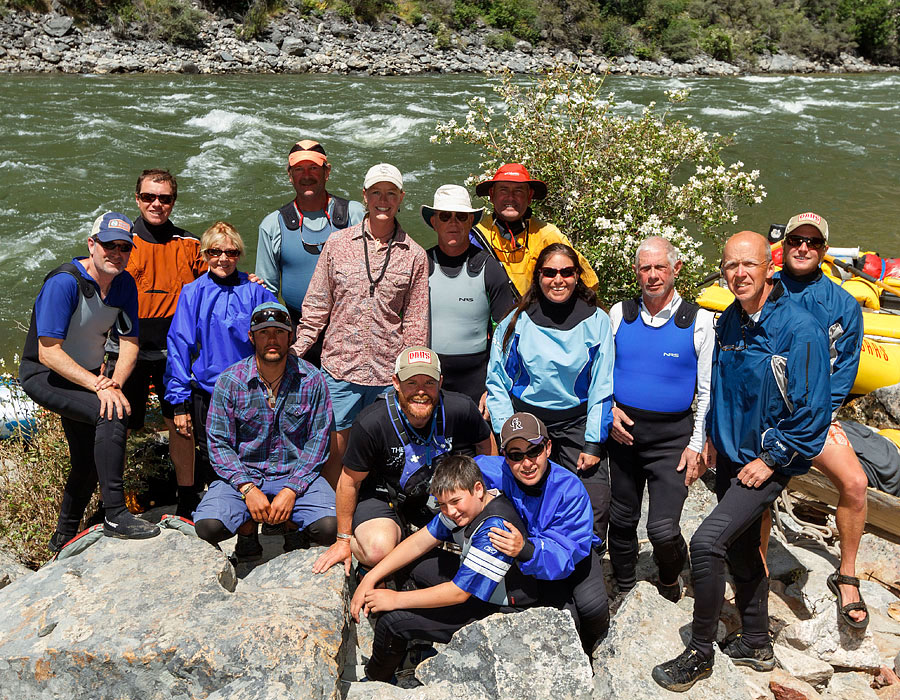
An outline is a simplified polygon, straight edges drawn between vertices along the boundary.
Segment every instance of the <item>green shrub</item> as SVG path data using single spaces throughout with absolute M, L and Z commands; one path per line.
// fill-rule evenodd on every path
M 513 49 L 516 42 L 516 38 L 508 32 L 501 32 L 488 34 L 485 38 L 485 45 L 498 51 L 508 51 Z
M 698 46 L 696 38 L 696 25 L 694 21 L 685 16 L 679 16 L 668 22 L 660 37 L 660 47 L 663 52 L 675 61 L 687 61 L 696 55 Z
M 273 13 L 283 8 L 283 4 L 282 0 L 254 0 L 243 17 L 241 25 L 237 35 L 244 40 L 251 40 L 256 39 L 263 35 Z
M 632 41 L 629 30 L 628 24 L 621 18 L 617 16 L 606 18 L 602 23 L 598 39 L 603 53 L 608 56 L 622 56 L 628 54 L 632 49 Z
M 632 52 L 638 59 L 645 60 L 655 60 L 657 53 L 651 45 L 641 43 L 634 46 Z
M 707 266 L 701 246 L 708 245 L 715 260 L 723 241 L 722 231 L 735 228 L 737 207 L 761 202 L 765 192 L 757 182 L 759 171 L 746 172 L 740 161 L 727 166 L 720 154 L 730 139 L 710 134 L 658 111 L 652 102 L 638 118 L 619 113 L 613 95 L 603 95 L 603 78 L 561 66 L 534 82 L 520 83 L 507 71 L 495 88 L 500 104 L 489 104 L 486 98 L 472 97 L 464 124 L 453 121 L 438 124 L 432 142 L 469 143 L 481 149 L 480 171 L 471 175 L 469 182 L 479 181 L 506 161 L 524 163 L 534 176 L 548 183 L 548 197 L 535 205 L 536 215 L 553 222 L 580 246 L 600 275 L 600 299 L 607 305 L 637 292 L 632 266 L 636 246 L 648 235 L 663 235 L 681 249 L 684 268 L 680 276 L 686 289 L 704 277 Z M 673 103 L 687 99 L 687 92 L 667 93 Z
M 699 45 L 703 51 L 713 58 L 722 61 L 731 61 L 733 57 L 733 41 L 731 35 L 723 29 L 716 27 L 708 27 Z
M 356 17 L 354 10 L 350 5 L 345 2 L 340 2 L 335 7 L 337 15 L 342 19 L 348 22 L 355 19 Z
M 453 34 L 445 24 L 439 23 L 437 30 L 433 33 L 435 38 L 434 45 L 438 50 L 445 50 L 450 49 L 453 45 Z
M 453 7 L 450 17 L 450 26 L 456 29 L 471 29 L 480 15 L 480 8 L 463 0 L 454 0 Z
M 530 0 L 494 0 L 487 14 L 487 19 L 493 26 L 509 30 L 515 36 L 531 41 L 535 41 L 539 37 L 536 25 L 537 19 L 537 6 Z
M 347 0 L 347 4 L 352 8 L 353 14 L 358 20 L 368 23 L 372 23 L 379 19 L 382 15 L 396 8 L 393 0 Z
M 191 46 L 198 43 L 198 35 L 203 14 L 184 0 L 135 0 L 135 14 L 144 24 L 147 32 L 150 36 L 176 45 Z

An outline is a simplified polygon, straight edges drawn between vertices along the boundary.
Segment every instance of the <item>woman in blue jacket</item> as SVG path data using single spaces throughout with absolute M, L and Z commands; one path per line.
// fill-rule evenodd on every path
M 530 287 L 515 310 L 498 325 L 493 336 L 487 379 L 487 405 L 495 433 L 514 412 L 524 411 L 536 415 L 547 427 L 552 443 L 551 459 L 579 476 L 588 492 L 594 512 L 595 533 L 605 540 L 610 497 L 605 445 L 612 422 L 614 343 L 609 317 L 597 304 L 595 294 L 584 284 L 578 255 L 569 245 L 551 244 L 539 253 Z
M 244 243 L 238 231 L 229 223 L 220 220 L 206 230 L 201 239 L 201 252 L 209 267 L 208 273 L 183 287 L 167 337 L 168 356 L 165 377 L 165 398 L 175 406 L 175 428 L 184 436 L 192 433 L 199 450 L 200 462 L 191 474 L 177 474 L 179 496 L 176 514 L 189 518 L 197 504 L 197 490 L 194 484 L 194 473 L 206 482 L 215 477 L 209 463 L 205 424 L 212 392 L 218 375 L 229 366 L 254 352 L 248 336 L 251 312 L 258 304 L 277 301 L 274 295 L 263 286 L 249 281 L 247 274 L 237 270 L 237 262 L 244 254 Z

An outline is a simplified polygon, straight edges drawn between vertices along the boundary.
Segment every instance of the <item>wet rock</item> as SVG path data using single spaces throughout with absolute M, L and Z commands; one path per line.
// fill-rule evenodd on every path
M 594 698 L 661 700 L 673 697 L 671 693 L 657 685 L 651 676 L 652 668 L 659 663 L 672 659 L 683 651 L 690 637 L 691 614 L 662 598 L 653 586 L 645 582 L 640 582 L 625 598 L 617 613 L 612 619 L 609 633 L 594 653 Z M 717 650 L 712 677 L 699 682 L 682 696 L 689 700 L 718 700 L 747 697 L 745 680 L 728 657 Z
M 496 614 L 467 626 L 457 632 L 446 647 L 435 656 L 422 663 L 416 670 L 416 676 L 426 687 L 443 681 L 453 684 L 480 685 L 490 698 L 517 700 L 553 698 L 586 700 L 591 697 L 591 666 L 582 649 L 571 615 L 567 612 L 546 608 L 535 608 L 513 614 Z
M 42 696 L 108 698 L 134 697 L 297 698 L 336 698 L 338 670 L 343 660 L 347 620 L 344 576 L 339 571 L 314 578 L 310 571 L 317 550 L 291 552 L 263 565 L 239 584 L 226 556 L 199 539 L 165 529 L 158 537 L 142 541 L 102 539 L 81 554 L 52 564 L 0 591 L 0 685 L 8 697 L 25 698 Z
M 63 37 L 70 31 L 73 25 L 74 21 L 71 17 L 63 16 L 54 16 L 43 23 L 42 28 L 47 35 L 54 37 Z
M 809 684 L 803 681 L 793 677 L 784 671 L 776 668 L 771 674 L 769 684 L 769 688 L 776 700 L 821 700 L 822 696 Z

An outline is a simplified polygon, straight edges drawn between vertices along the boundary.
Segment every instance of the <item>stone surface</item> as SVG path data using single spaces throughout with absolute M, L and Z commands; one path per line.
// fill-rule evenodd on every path
M 11 553 L 0 547 L 0 590 L 15 580 L 33 572 L 20 563 L 16 557 Z
M 673 698 L 673 694 L 657 685 L 651 676 L 652 668 L 659 663 L 672 659 L 682 652 L 689 641 L 691 614 L 662 598 L 651 584 L 641 582 L 627 595 L 613 620 L 607 637 L 598 647 L 594 655 L 594 698 L 657 700 Z M 727 657 L 716 650 L 713 676 L 698 683 L 688 691 L 678 696 L 691 700 L 716 700 L 746 698 L 748 694 L 744 678 Z
M 776 700 L 821 700 L 822 696 L 808 683 L 793 677 L 783 670 L 776 668 L 771 674 L 769 682 L 769 687 Z
M 811 656 L 802 653 L 784 645 L 777 644 L 773 646 L 777 663 L 786 673 L 813 686 L 817 690 L 821 691 L 826 688 L 835 671 L 831 665 Z
M 497 696 L 488 695 L 483 686 L 477 683 L 465 684 L 456 684 L 443 681 L 413 689 L 405 689 L 385 683 L 377 682 L 351 683 L 345 700 L 497 700 Z
M 343 661 L 347 619 L 344 576 L 336 570 L 315 578 L 310 571 L 318 550 L 292 552 L 264 564 L 240 582 L 225 555 L 198 539 L 165 529 L 158 537 L 141 541 L 102 539 L 82 554 L 52 564 L 0 591 L 0 685 L 7 697 L 28 698 L 39 696 L 109 698 L 134 697 L 161 698 L 205 697 L 216 698 L 338 698 L 338 670 Z
M 869 684 L 872 677 L 867 675 L 854 672 L 847 673 L 835 673 L 824 696 L 828 700 L 878 700 L 878 696 Z
M 423 662 L 416 670 L 416 677 L 427 687 L 443 681 L 453 684 L 481 685 L 488 697 L 500 700 L 587 699 L 591 697 L 591 666 L 582 649 L 571 615 L 567 612 L 549 608 L 536 608 L 513 614 L 495 614 L 467 626 L 457 632 L 446 646 L 435 656 Z
M 72 28 L 74 21 L 71 17 L 63 16 L 54 16 L 47 20 L 43 25 L 43 29 L 46 34 L 50 36 L 57 37 L 65 36 Z

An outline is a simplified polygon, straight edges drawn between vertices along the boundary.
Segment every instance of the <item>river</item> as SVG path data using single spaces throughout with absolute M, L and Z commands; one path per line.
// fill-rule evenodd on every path
M 217 218 L 231 221 L 245 237 L 249 253 L 241 269 L 253 270 L 258 221 L 293 195 L 284 168 L 288 146 L 302 138 L 321 139 L 333 164 L 330 190 L 360 199 L 361 180 L 368 166 L 381 161 L 393 162 L 404 172 L 407 193 L 399 219 L 421 244 L 433 245 L 435 235 L 422 221 L 418 206 L 430 202 L 435 187 L 446 182 L 461 182 L 477 167 L 478 155 L 471 147 L 429 144 L 437 120 L 463 119 L 471 96 L 493 97 L 491 78 L 470 75 L 391 78 L 298 75 L 158 76 L 4 75 L 0 77 L 0 327 L 0 357 L 10 361 L 21 346 L 33 299 L 47 270 L 83 251 L 92 219 L 109 208 L 135 213 L 133 190 L 137 174 L 145 167 L 168 167 L 179 177 L 179 196 L 172 220 L 198 234 Z M 765 230 L 801 210 L 812 209 L 829 218 L 834 246 L 856 245 L 900 256 L 897 223 L 900 218 L 900 75 L 861 75 L 656 79 L 609 77 L 623 113 L 637 115 L 649 101 L 665 102 L 664 90 L 689 87 L 693 97 L 672 111 L 706 130 L 737 134 L 735 145 L 725 151 L 726 161 L 743 160 L 747 169 L 759 169 L 769 196 L 761 204 L 739 212 L 737 229 Z

